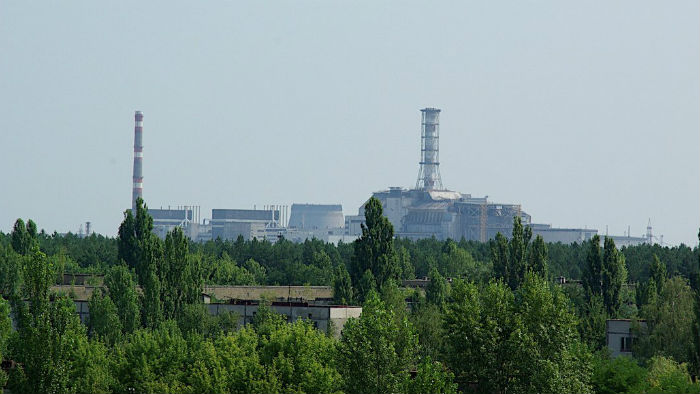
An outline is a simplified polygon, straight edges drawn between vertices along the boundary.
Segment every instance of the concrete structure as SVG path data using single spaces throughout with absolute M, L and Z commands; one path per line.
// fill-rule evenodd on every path
M 333 298 L 333 289 L 329 286 L 210 286 L 203 287 L 203 292 L 220 301 L 239 300 L 257 301 L 264 298 L 270 301 L 290 301 L 305 302 L 312 301 L 318 303 L 331 302 Z
M 283 315 L 289 323 L 301 319 L 310 320 L 315 327 L 324 332 L 332 328 L 332 334 L 338 337 L 348 318 L 359 318 L 363 308 L 357 306 L 331 305 L 332 293 L 332 288 L 325 286 L 209 286 L 204 288 L 202 299 L 211 315 L 216 315 L 229 312 L 235 313 L 240 327 L 251 323 L 260 305 L 259 299 L 264 296 L 272 296 L 270 308 L 276 313 Z M 90 315 L 89 308 L 89 300 L 92 293 L 103 286 L 59 286 L 51 287 L 51 292 L 65 294 L 72 298 L 81 323 L 88 324 Z M 225 302 L 212 302 L 212 299 L 221 300 L 228 300 Z
M 328 332 L 329 326 L 333 328 L 332 333 L 336 337 L 340 336 L 341 331 L 348 319 L 353 318 L 359 318 L 362 312 L 362 307 L 356 306 L 322 305 L 316 305 L 303 302 L 273 302 L 270 306 L 272 311 L 284 316 L 289 323 L 293 322 L 300 319 L 309 320 L 318 329 L 323 332 Z M 235 303 L 212 303 L 207 305 L 210 314 L 214 315 L 218 315 L 222 313 L 235 313 L 238 317 L 238 322 L 239 326 L 244 326 L 252 322 L 260 305 L 256 302 L 237 302 Z
M 167 209 L 148 209 L 148 213 L 153 217 L 153 232 L 163 240 L 167 233 L 176 227 L 182 228 L 186 235 L 192 239 L 196 238 L 195 226 L 198 222 L 198 207 L 190 206 L 179 206 L 175 208 L 168 207 Z
M 240 234 L 246 240 L 252 240 L 253 238 L 264 239 L 266 228 L 272 228 L 279 227 L 280 213 L 279 209 L 252 210 L 239 209 L 212 209 L 211 227 L 212 239 L 222 238 L 223 239 L 235 240 Z
M 400 187 L 391 187 L 387 190 L 373 193 L 373 197 L 381 201 L 385 214 L 394 227 L 395 235 L 402 238 L 417 239 L 434 237 L 441 240 L 456 239 L 476 240 L 484 242 L 494 237 L 499 232 L 507 236 L 511 235 L 513 217 L 518 216 L 522 218 L 524 226 L 531 224 L 530 216 L 524 212 L 519 204 L 506 204 L 489 202 L 486 197 L 477 198 L 470 195 L 444 189 L 439 170 L 439 118 L 440 110 L 435 108 L 426 108 L 421 110 L 421 159 L 419 163 L 419 174 L 415 189 L 408 190 Z M 345 234 L 357 236 L 361 234 L 360 225 L 364 217 L 364 203 L 358 212 L 358 216 L 346 219 Z
M 631 331 L 633 322 L 629 319 L 608 319 L 606 322 L 606 346 L 610 349 L 612 358 L 622 355 L 632 356 L 632 346 L 636 338 Z M 642 329 L 646 329 L 646 322 L 640 319 L 639 323 Z
M 470 195 L 446 190 L 408 190 L 397 187 L 392 187 L 386 191 L 376 192 L 372 195 L 382 203 L 385 214 L 394 227 L 396 237 L 417 239 L 434 237 L 441 240 L 456 239 L 476 240 L 484 242 L 494 237 L 499 232 L 507 236 L 511 235 L 513 216 L 521 216 L 524 225 L 530 225 L 530 216 L 517 204 L 506 204 L 489 202 L 486 198 L 474 198 Z M 346 220 L 347 234 L 360 235 L 359 224 L 364 217 L 364 205 L 360 207 L 355 223 Z
M 320 230 L 339 229 L 344 228 L 344 218 L 341 204 L 332 205 L 310 204 L 292 204 L 289 222 L 287 227 L 292 228 L 312 230 Z
M 550 225 L 546 224 L 532 224 L 531 226 L 533 232 L 533 236 L 539 235 L 542 236 L 543 240 L 548 243 L 560 243 L 565 244 L 580 243 L 588 241 L 599 232 L 594 229 L 559 228 L 554 228 Z
M 647 237 L 635 237 L 627 235 L 625 236 L 607 236 L 614 241 L 616 246 L 620 248 L 624 246 L 635 246 L 643 244 L 648 242 Z M 605 237 L 601 237 L 601 245 L 602 243 Z
M 134 152 L 133 173 L 132 178 L 133 182 L 132 195 L 132 212 L 136 212 L 136 200 L 139 198 L 143 198 L 143 175 L 142 171 L 143 151 L 143 144 L 142 140 L 143 128 L 143 113 L 140 111 L 136 111 L 135 114 L 134 143 Z

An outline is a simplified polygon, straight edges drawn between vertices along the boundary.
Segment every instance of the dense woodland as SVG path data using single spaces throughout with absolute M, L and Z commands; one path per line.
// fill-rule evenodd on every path
M 487 242 L 394 239 L 392 226 L 383 215 L 380 202 L 372 198 L 365 207 L 366 219 L 362 237 L 353 243 L 336 246 L 312 239 L 298 245 L 282 239 L 275 243 L 253 240 L 191 242 L 176 228 L 162 241 L 152 234 L 152 220 L 141 200 L 135 215 L 127 211 L 115 237 L 46 234 L 32 221 L 18 219 L 11 234 L 0 234 L 0 350 L 3 361 L 0 385 L 17 393 L 31 392 L 324 393 L 518 393 L 522 392 L 631 393 L 699 393 L 700 385 L 692 382 L 700 370 L 700 292 L 697 287 L 700 264 L 698 248 L 643 245 L 618 249 L 611 240 L 597 238 L 579 245 L 546 244 L 515 217 L 513 233 Z M 290 324 L 263 306 L 251 326 L 237 328 L 237 315 L 209 316 L 199 298 L 204 284 L 237 285 L 333 285 L 336 303 L 363 305 L 362 317 L 348 321 L 338 339 L 301 320 Z M 54 294 L 49 290 L 63 272 L 104 274 L 104 290 L 95 292 L 90 299 L 89 325 L 81 325 L 69 294 Z M 634 357 L 611 358 L 605 345 L 605 319 L 630 318 L 638 338 L 633 344 Z M 431 278 L 426 291 L 401 287 L 403 279 Z M 559 284 L 558 277 L 567 277 L 567 284 Z

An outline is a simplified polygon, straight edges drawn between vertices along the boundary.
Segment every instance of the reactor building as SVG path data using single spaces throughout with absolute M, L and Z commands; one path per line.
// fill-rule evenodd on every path
M 421 112 L 421 151 L 417 181 L 413 189 L 391 187 L 387 190 L 376 192 L 372 195 L 382 203 L 384 214 L 394 226 L 395 236 L 414 240 L 424 238 L 476 240 L 484 242 L 495 237 L 498 232 L 506 236 L 511 236 L 514 217 L 520 217 L 524 226 L 531 226 L 534 234 L 542 235 L 546 241 L 570 243 L 583 241 L 591 238 L 598 231 L 583 229 L 557 229 L 547 225 L 533 224 L 530 215 L 523 210 L 520 204 L 488 202 L 487 197 L 473 197 L 472 195 L 444 189 L 440 173 L 439 142 L 440 124 L 439 119 L 441 110 L 436 108 L 423 108 Z M 364 216 L 364 203 L 356 216 L 346 216 L 345 221 L 346 233 L 350 235 L 360 235 Z

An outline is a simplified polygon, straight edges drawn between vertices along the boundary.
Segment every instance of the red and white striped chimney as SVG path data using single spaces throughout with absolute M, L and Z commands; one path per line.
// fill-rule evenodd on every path
M 136 212 L 136 200 L 143 197 L 143 176 L 142 172 L 143 150 L 142 138 L 143 130 L 143 113 L 140 111 L 135 111 L 134 145 L 133 181 L 132 204 L 132 211 L 135 216 Z

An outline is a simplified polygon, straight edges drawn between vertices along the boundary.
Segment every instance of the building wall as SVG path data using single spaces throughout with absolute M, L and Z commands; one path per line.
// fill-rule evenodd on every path
M 533 226 L 533 236 L 539 235 L 542 236 L 543 240 L 548 243 L 555 243 L 560 242 L 563 244 L 581 243 L 590 240 L 593 236 L 597 234 L 597 230 L 593 229 L 574 229 L 543 227 L 538 228 Z
M 612 358 L 622 355 L 632 356 L 631 346 L 635 336 L 631 333 L 632 321 L 628 319 L 608 319 L 606 322 L 606 346 L 610 349 Z M 639 321 L 643 328 L 647 325 L 644 321 Z
M 302 204 L 292 204 L 291 210 L 291 214 L 288 227 L 292 228 L 313 230 L 318 229 L 338 229 L 344 227 L 344 219 L 341 205 Z
M 271 301 L 280 300 L 301 300 L 305 301 L 328 300 L 333 299 L 333 288 L 329 286 L 204 286 L 203 292 L 213 296 L 219 300 L 227 300 L 231 299 L 244 300 L 259 300 L 266 298 Z
M 323 332 L 328 332 L 330 322 L 333 327 L 332 334 L 337 337 L 341 334 L 342 329 L 349 318 L 358 318 L 361 314 L 363 308 L 356 306 L 331 306 L 300 304 L 290 303 L 287 305 L 276 305 L 273 303 L 270 307 L 272 311 L 281 315 L 285 316 L 288 322 L 293 322 L 300 319 L 309 320 L 318 329 Z M 208 312 L 212 315 L 218 315 L 224 313 L 231 312 L 237 315 L 239 328 L 251 323 L 260 305 L 254 304 L 206 304 Z M 74 300 L 77 315 L 78 314 L 82 324 L 88 324 L 89 318 L 89 306 L 88 301 L 82 300 Z

